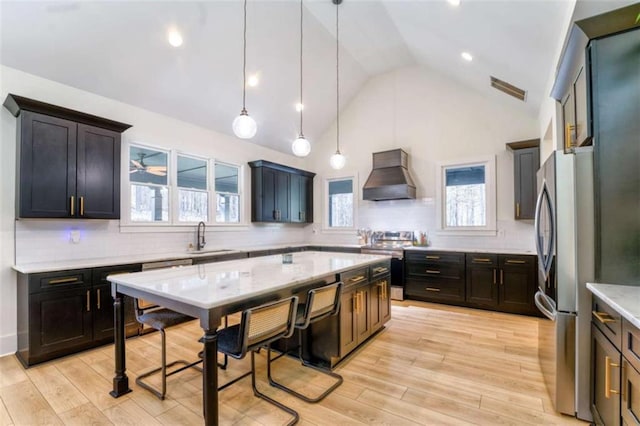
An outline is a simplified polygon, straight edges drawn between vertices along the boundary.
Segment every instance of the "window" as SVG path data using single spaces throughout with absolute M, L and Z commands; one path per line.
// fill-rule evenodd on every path
M 240 220 L 240 212 L 239 171 L 239 167 L 231 165 L 216 162 L 214 167 L 215 171 L 216 212 L 216 222 L 223 223 L 238 223 Z
M 191 222 L 208 221 L 208 205 L 207 164 L 207 160 L 181 155 L 177 155 L 177 162 L 178 209 L 178 222 Z
M 488 231 L 494 234 L 496 229 L 495 218 L 495 159 L 492 157 L 466 163 L 457 163 L 441 164 L 439 169 L 438 184 L 438 209 L 440 226 L 442 230 L 460 233 L 467 232 L 476 233 L 480 231 Z
M 129 175 L 131 200 L 130 213 L 132 222 L 167 222 L 169 218 L 169 193 L 167 176 L 168 172 L 168 153 L 163 151 L 131 145 L 129 153 Z
M 328 181 L 328 226 L 330 229 L 345 228 L 354 228 L 354 195 L 353 190 L 354 186 L 354 182 L 353 178 L 347 178 L 345 179 L 333 179 Z

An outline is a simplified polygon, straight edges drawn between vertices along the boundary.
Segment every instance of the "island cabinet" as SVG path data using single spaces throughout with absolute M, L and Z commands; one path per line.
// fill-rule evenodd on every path
M 536 286 L 536 260 L 534 256 L 522 255 L 502 255 L 482 253 L 466 253 L 466 301 L 473 306 L 521 314 L 537 314 L 534 302 L 534 297 Z
M 389 283 L 390 261 L 383 261 L 370 266 L 355 269 L 339 274 L 339 279 L 344 285 L 341 300 L 340 311 L 337 315 L 310 325 L 307 336 L 307 347 L 306 351 L 309 361 L 324 365 L 334 366 L 371 336 L 381 329 L 391 316 L 389 293 Z
M 106 280 L 106 276 L 118 273 L 140 271 L 140 265 L 127 265 L 110 267 L 27 274 L 19 273 L 17 297 L 18 346 L 17 357 L 26 367 L 41 362 L 113 341 L 113 301 L 110 284 Z M 126 332 L 128 336 L 137 335 L 139 329 L 133 309 L 132 299 L 127 299 L 125 307 Z
M 465 302 L 465 254 L 453 252 L 419 251 L 407 251 L 405 255 L 406 267 L 406 276 L 405 295 L 409 298 L 413 298 L 419 300 L 441 302 Z
M 20 218 L 70 218 L 93 219 L 120 219 L 120 156 L 121 134 L 129 125 L 10 94 L 3 104 L 18 118 L 17 131 L 17 191 L 16 216 Z
M 251 169 L 251 194 L 252 205 L 251 210 L 252 222 L 304 223 L 313 223 L 313 183 L 314 173 L 263 160 L 249 162 Z

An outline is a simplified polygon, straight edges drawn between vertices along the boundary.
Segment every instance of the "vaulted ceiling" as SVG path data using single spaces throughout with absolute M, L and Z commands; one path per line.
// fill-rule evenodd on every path
M 242 0 L 194 2 L 178 1 L 169 2 L 1 1 L 1 31 L 0 58 L 1 64 L 231 135 L 231 123 L 242 107 Z M 406 66 L 423 66 L 450 76 L 472 91 L 478 91 L 536 116 L 541 101 L 548 96 L 546 85 L 563 29 L 563 23 L 574 2 L 561 0 L 463 0 L 458 8 L 443 0 L 421 1 L 385 0 L 344 0 L 340 7 L 340 104 L 345 105 L 372 76 Z M 248 0 L 247 73 L 259 75 L 259 86 L 247 88 L 247 108 L 258 124 L 258 133 L 252 141 L 287 153 L 298 132 L 299 116 L 294 107 L 299 98 L 299 51 L 300 5 L 298 1 Z M 304 134 L 311 141 L 320 137 L 336 117 L 335 46 L 335 5 L 329 0 L 304 0 Z M 506 96 L 489 86 L 490 74 L 528 91 L 525 103 Z M 167 43 L 168 29 L 177 28 L 183 34 L 184 44 L 176 49 Z M 473 54 L 473 62 L 466 62 L 459 57 L 463 50 Z

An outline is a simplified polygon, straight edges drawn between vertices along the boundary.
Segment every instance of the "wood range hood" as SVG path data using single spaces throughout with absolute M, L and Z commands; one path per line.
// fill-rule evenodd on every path
M 363 188 L 363 199 L 375 201 L 407 199 L 416 199 L 416 188 L 413 180 L 408 170 L 408 155 L 403 149 L 395 149 L 388 151 L 373 153 L 373 168 Z

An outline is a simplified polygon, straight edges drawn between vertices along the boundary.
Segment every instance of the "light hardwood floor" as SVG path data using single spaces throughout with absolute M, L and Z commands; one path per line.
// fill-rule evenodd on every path
M 319 404 L 307 404 L 267 385 L 264 373 L 264 350 L 257 360 L 260 369 L 258 386 L 267 394 L 299 411 L 302 425 L 379 424 L 401 425 L 410 424 L 446 425 L 478 424 L 483 425 L 510 424 L 584 424 L 574 419 L 554 413 L 547 394 L 537 360 L 537 319 L 520 316 L 416 302 L 393 302 L 392 318 L 387 327 L 336 369 L 345 379 L 343 385 Z M 133 425 L 198 425 L 203 423 L 201 412 L 202 387 L 200 374 L 193 370 L 183 372 L 169 378 L 167 400 L 161 401 L 135 385 L 135 376 L 159 362 L 159 335 L 153 334 L 127 340 L 127 368 L 133 392 L 118 399 L 109 396 L 113 371 L 113 344 L 39 365 L 25 370 L 13 355 L 0 358 L 0 425 L 98 425 L 102 424 Z M 249 425 L 270 425 L 287 423 L 287 416 L 251 394 L 250 378 L 246 378 L 220 393 L 220 424 Z M 285 384 L 314 393 L 329 383 L 328 378 L 302 368 L 295 361 L 283 358 L 276 362 L 274 375 Z M 197 340 L 202 334 L 196 321 L 168 330 L 168 358 L 194 359 L 201 347 Z M 219 375 L 221 384 L 248 369 L 248 357 L 240 361 L 230 360 L 230 368 Z

